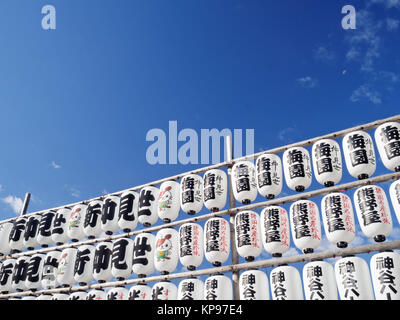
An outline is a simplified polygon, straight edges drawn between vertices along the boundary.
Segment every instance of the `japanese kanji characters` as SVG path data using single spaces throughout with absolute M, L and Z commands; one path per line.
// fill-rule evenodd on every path
M 204 204 L 206 208 L 212 212 L 216 212 L 219 211 L 225 207 L 227 198 L 227 177 L 226 173 L 222 170 L 218 169 L 212 169 L 207 171 L 206 171 L 203 177 L 204 184 L 203 187 L 203 194 Z
M 204 246 L 203 237 L 203 231 L 202 227 L 198 224 L 192 223 L 184 223 L 179 229 L 179 257 L 181 264 L 185 266 L 189 271 L 195 270 L 202 263 L 203 259 Z
M 219 266 L 227 260 L 229 256 L 230 250 L 230 230 L 229 223 L 225 219 L 221 218 L 211 218 L 206 221 L 204 229 L 204 242 L 205 258 L 211 263 L 215 266 Z
M 193 215 L 201 211 L 203 204 L 203 179 L 201 176 L 194 174 L 188 174 L 181 179 L 180 186 L 180 204 L 182 210 L 190 215 Z
M 270 285 L 272 297 L 272 300 L 304 300 L 300 273 L 296 268 L 292 266 L 283 265 L 275 268 L 271 271 L 270 276 Z
M 257 187 L 259 193 L 264 197 L 268 199 L 272 199 L 280 194 L 283 186 L 283 182 L 282 163 L 280 157 L 274 154 L 265 154 L 258 157 L 256 161 Z
M 94 262 L 95 250 L 96 249 L 94 245 L 82 245 L 78 247 L 74 268 L 74 280 L 81 285 L 85 285 L 89 283 L 93 280 L 93 266 Z
M 31 257 L 29 256 L 22 256 L 17 259 L 14 266 L 12 276 L 12 290 L 21 291 L 23 291 L 27 289 L 27 288 L 25 284 L 27 273 L 29 262 Z
M 119 239 L 114 240 L 113 246 L 111 268 L 112 275 L 118 280 L 122 280 L 127 278 L 132 274 L 133 251 L 134 244 L 133 240 L 128 237 L 124 237 Z
M 182 280 L 178 285 L 177 300 L 203 300 L 204 290 L 204 283 L 200 280 L 194 277 L 191 278 Z
M 110 240 L 97 243 L 94 258 L 93 271 L 93 275 L 94 279 L 98 281 L 99 283 L 103 283 L 111 280 L 112 278 L 111 266 L 112 260 L 112 256 L 113 244 Z
M 152 300 L 152 288 L 145 284 L 138 284 L 140 285 L 135 285 L 130 288 L 129 291 L 128 295 L 128 300 Z
M 374 148 L 372 139 L 370 135 L 366 132 L 362 131 L 355 131 L 344 135 L 342 143 L 343 149 L 346 166 L 350 175 L 360 180 L 365 179 L 369 177 L 375 172 L 376 168 L 376 161 Z
M 252 261 L 261 254 L 262 250 L 261 230 L 260 225 L 260 219 L 257 213 L 253 211 L 243 211 L 235 214 L 235 242 L 238 253 L 240 256 L 244 257 L 246 261 Z
M 232 188 L 235 199 L 239 202 L 243 204 L 249 204 L 256 199 L 257 195 L 257 183 L 256 172 L 255 167 L 253 163 L 249 161 L 241 161 L 234 164 L 232 168 Z
M 87 294 L 87 292 L 85 291 L 76 291 L 74 292 L 69 295 L 68 300 L 86 300 Z
M 165 181 L 160 186 L 160 190 L 158 198 L 158 217 L 166 223 L 173 221 L 177 218 L 180 210 L 180 183 L 173 181 Z
M 132 271 L 138 275 L 138 277 L 145 277 L 153 273 L 154 269 L 154 262 L 155 240 L 155 236 L 150 233 L 145 232 L 140 234 L 136 236 L 134 240 L 133 251 L 133 260 Z
M 120 198 L 117 196 L 107 196 L 103 201 L 101 220 L 101 228 L 107 235 L 111 235 L 119 230 L 118 221 L 118 216 L 120 208 Z
M 141 189 L 139 197 L 138 210 L 138 220 L 143 226 L 148 227 L 157 222 L 158 216 L 158 203 L 159 189 L 152 186 L 148 186 Z
M 55 288 L 58 286 L 57 277 L 58 261 L 62 252 L 59 250 L 54 250 L 47 253 L 45 258 L 44 261 L 42 272 L 42 287 L 45 289 L 50 289 Z
M 25 285 L 27 289 L 32 290 L 41 288 L 42 284 L 41 284 L 44 261 L 46 255 L 41 253 L 37 253 L 33 255 L 29 261 L 26 273 Z
M 400 172 L 400 124 L 397 122 L 389 122 L 383 124 L 376 128 L 375 133 L 375 139 L 379 153 L 381 159 L 385 167 L 390 170 Z
M 283 155 L 283 166 L 286 183 L 289 188 L 298 192 L 301 192 L 308 188 L 311 185 L 312 177 L 311 161 L 309 153 L 306 148 L 300 147 L 293 147 L 285 151 Z
M 230 278 L 221 274 L 216 274 L 218 275 L 213 275 L 207 278 L 204 285 L 204 300 L 233 300 L 233 291 L 232 282 Z
M 137 227 L 138 221 L 138 212 L 139 196 L 136 192 L 130 191 L 122 193 L 120 200 L 120 204 L 118 216 L 118 224 L 119 228 L 125 232 L 129 232 Z
M 371 274 L 375 296 L 376 300 L 400 300 L 400 255 L 397 253 L 388 251 L 384 251 L 373 255 L 370 260 L 370 266 Z
M 4 260 L 0 267 L 0 292 L 3 293 L 7 293 L 11 291 L 12 289 L 12 279 L 14 267 L 17 261 L 17 260 L 13 258 L 9 258 L 9 259 Z
M 176 300 L 177 298 L 177 287 L 171 282 L 167 281 L 163 281 L 155 284 L 152 288 L 152 300 Z
M 58 210 L 57 210 L 52 221 L 51 234 L 52 241 L 59 245 L 63 244 L 69 241 L 70 239 L 67 232 L 68 224 L 69 217 L 71 213 L 71 210 L 67 208 L 62 208 Z
M 92 300 L 96 301 L 101 300 L 107 300 L 107 293 L 102 289 L 93 289 L 87 293 L 86 300 Z
M 89 239 L 93 239 L 96 237 L 100 236 L 103 231 L 101 227 L 102 209 L 103 201 L 99 200 L 94 200 L 89 203 L 83 218 L 84 219 L 83 226 L 83 230 L 85 234 Z
M 239 288 L 240 300 L 270 300 L 269 293 L 269 287 L 267 275 L 263 272 L 259 270 L 248 270 L 241 273 L 239 280 Z
M 129 294 L 128 290 L 126 288 L 122 287 L 114 287 L 107 292 L 107 300 L 128 300 Z
M 10 232 L 9 237 L 9 242 L 10 252 L 12 253 L 16 253 L 21 252 L 24 248 L 24 236 L 25 224 L 27 219 L 23 217 L 19 217 L 19 218 L 13 221 L 13 225 Z
M 396 216 L 398 221 L 400 222 L 400 180 L 396 180 L 398 181 L 394 181 L 390 186 L 389 190 L 391 202 Z
M 337 288 L 334 270 L 331 264 L 327 262 L 323 261 L 313 261 L 304 265 L 303 270 L 303 281 L 305 297 L 306 300 L 338 300 Z
M 340 148 L 338 143 L 331 139 L 323 139 L 318 141 L 313 145 L 312 150 L 312 156 L 314 172 L 317 181 L 321 184 L 327 187 L 330 187 L 336 184 L 341 180 L 342 176 L 342 160 Z
M 28 217 L 27 218 L 27 219 L 24 232 L 24 238 L 23 242 L 24 246 L 25 247 L 29 250 L 33 250 L 38 244 L 38 240 L 37 237 L 39 229 L 40 219 L 41 217 L 38 215 L 32 215 Z

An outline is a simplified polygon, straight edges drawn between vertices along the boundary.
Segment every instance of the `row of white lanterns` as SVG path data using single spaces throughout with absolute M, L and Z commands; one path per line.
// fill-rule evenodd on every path
M 313 261 L 303 265 L 302 280 L 299 272 L 295 267 L 284 265 L 276 267 L 271 271 L 269 281 L 265 272 L 253 269 L 241 273 L 239 280 L 239 292 L 241 300 L 311 300 L 339 300 L 369 300 L 400 300 L 400 254 L 393 252 L 388 251 L 375 254 L 370 258 L 370 271 L 367 263 L 362 258 L 353 256 L 344 257 L 338 260 L 333 267 L 330 263 L 323 261 Z M 232 282 L 230 278 L 221 274 L 216 274 L 207 278 L 204 284 L 200 279 L 194 277 L 180 281 L 178 287 L 170 281 L 159 282 L 151 287 L 145 284 L 134 285 L 128 290 L 123 286 L 111 288 L 108 292 L 102 289 L 95 289 L 88 292 L 84 291 L 77 291 L 73 293 L 42 294 L 37 297 L 33 296 L 26 296 L 21 299 L 52 300 L 232 300 L 233 296 Z

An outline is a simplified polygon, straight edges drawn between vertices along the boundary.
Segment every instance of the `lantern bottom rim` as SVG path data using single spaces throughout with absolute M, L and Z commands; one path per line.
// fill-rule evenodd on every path
M 383 235 L 378 235 L 374 237 L 375 242 L 384 242 L 386 239 L 387 238 Z
M 340 248 L 347 248 L 348 244 L 347 242 L 341 241 L 337 243 L 337 247 Z
M 367 174 L 361 174 L 356 177 L 360 180 L 368 179 L 369 177 L 369 175 Z

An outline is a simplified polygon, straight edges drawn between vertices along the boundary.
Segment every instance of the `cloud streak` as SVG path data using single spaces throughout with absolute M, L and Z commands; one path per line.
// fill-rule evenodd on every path
M 22 209 L 23 205 L 23 201 L 22 199 L 15 196 L 10 195 L 6 197 L 1 199 L 3 203 L 9 205 L 15 214 L 19 215 Z

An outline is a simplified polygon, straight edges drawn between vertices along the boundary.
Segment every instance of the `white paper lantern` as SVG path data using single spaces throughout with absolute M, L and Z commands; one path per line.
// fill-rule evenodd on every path
M 41 283 L 43 271 L 43 267 L 46 255 L 44 254 L 38 253 L 33 255 L 29 261 L 26 277 L 25 284 L 26 288 L 30 290 L 37 290 L 37 289 L 41 288 L 42 284 Z
M 302 300 L 304 299 L 303 295 L 301 279 L 299 271 L 295 267 L 284 265 L 272 269 L 270 276 L 270 284 L 271 288 L 272 300 Z
M 387 251 L 375 254 L 371 257 L 370 264 L 371 275 L 372 279 L 375 296 L 376 300 L 400 300 L 400 256 L 398 253 Z
M 25 228 L 26 218 L 22 217 L 19 218 L 13 221 L 13 226 L 10 232 L 9 239 L 9 246 L 11 250 L 10 252 L 12 253 L 16 253 L 20 252 L 25 248 L 23 243 L 24 237 L 24 232 Z
M 298 192 L 302 192 L 310 186 L 312 181 L 312 175 L 311 162 L 309 153 L 306 148 L 300 147 L 294 147 L 285 151 L 283 155 L 283 165 L 285 180 L 287 185 L 290 189 Z
M 201 176 L 194 174 L 190 174 L 183 177 L 180 184 L 180 203 L 182 210 L 190 215 L 194 215 L 202 209 L 203 203 L 203 180 Z
M 49 289 L 56 288 L 58 285 L 57 280 L 57 276 L 58 262 L 60 258 L 61 254 L 61 250 L 55 250 L 47 253 L 45 258 L 44 261 L 42 272 L 42 287 L 45 289 Z
M 22 300 L 36 300 L 36 296 L 32 295 L 28 295 L 30 296 L 25 296 L 20 299 Z
M 24 236 L 24 242 L 23 240 L 24 245 L 28 250 L 32 250 L 36 247 L 38 246 L 37 235 L 38 235 L 40 220 L 40 216 L 38 215 L 32 215 L 28 217 L 25 225 Z
M 3 293 L 7 293 L 11 291 L 12 289 L 12 274 L 16 263 L 16 259 L 10 258 L 4 261 L 1 265 L 0 270 L 0 292 Z
M 325 233 L 329 242 L 335 244 L 340 248 L 344 248 L 355 239 L 355 226 L 354 215 L 350 198 L 346 195 L 342 193 L 330 193 L 322 198 L 321 203 L 321 211 Z
M 111 280 L 112 278 L 111 267 L 112 255 L 113 243 L 110 241 L 104 241 L 97 244 L 95 252 L 94 262 L 93 269 L 93 275 L 94 279 L 98 281 L 99 283 L 103 283 Z
M 391 215 L 389 205 L 384 191 L 381 187 L 373 185 L 365 186 L 357 189 L 354 194 L 354 201 L 359 224 L 363 233 L 368 237 L 373 239 L 377 242 L 385 241 L 386 237 L 390 235 L 393 228 Z
M 260 225 L 260 219 L 257 213 L 253 211 L 243 211 L 235 214 L 235 242 L 238 254 L 243 257 L 249 262 L 252 261 L 261 254 L 262 250 L 261 230 Z
M 56 293 L 55 295 L 54 293 L 51 300 L 68 300 L 69 296 L 68 294 L 62 293 Z
M 119 281 L 125 279 L 131 276 L 132 271 L 133 253 L 133 249 L 134 245 L 133 241 L 129 237 L 125 237 L 116 240 L 113 242 L 112 261 L 112 269 L 111 267 L 112 275 Z
M 283 185 L 283 181 L 282 164 L 280 157 L 274 154 L 265 154 L 258 157 L 256 161 L 257 183 L 258 192 L 264 197 L 268 199 L 272 199 L 281 193 Z
M 138 219 L 138 211 L 139 195 L 135 192 L 131 191 L 127 191 L 122 194 L 120 200 L 120 205 L 118 217 L 118 224 L 119 228 L 125 232 L 129 232 L 137 227 Z
M 134 241 L 133 252 L 133 258 L 132 271 L 137 274 L 139 278 L 142 278 L 153 273 L 154 269 L 154 260 L 155 240 L 155 236 L 148 232 L 144 232 L 136 236 Z
M 338 300 L 337 288 L 334 270 L 331 264 L 324 261 L 314 261 L 308 263 L 304 265 L 303 270 L 303 280 L 305 296 L 305 300 Z
M 157 222 L 158 216 L 158 203 L 159 189 L 155 187 L 151 186 L 147 186 L 142 189 L 140 193 L 139 199 L 138 210 L 138 220 L 143 226 L 148 227 Z
M 68 300 L 86 300 L 87 294 L 87 292 L 83 291 L 76 291 L 69 295 Z
M 216 267 L 220 266 L 228 259 L 230 251 L 230 230 L 229 223 L 225 219 L 221 218 L 211 218 L 206 221 L 204 231 L 204 243 L 205 255 L 206 259 Z
M 152 300 L 177 300 L 177 287 L 172 283 L 168 281 L 161 281 L 163 282 L 156 283 L 152 288 Z
M 204 300 L 233 300 L 233 291 L 232 282 L 230 278 L 221 274 L 216 274 L 218 275 L 213 275 L 207 278 L 204 285 Z
M 240 300 L 270 300 L 269 292 L 268 277 L 264 272 L 257 270 L 249 270 L 244 272 L 240 275 L 239 282 L 239 288 Z
M 152 288 L 145 284 L 140 284 L 138 285 L 132 286 L 129 290 L 129 296 L 128 300 L 151 300 L 152 298 Z
M 222 170 L 218 169 L 212 169 L 205 172 L 203 179 L 203 198 L 205 207 L 212 212 L 217 212 L 224 208 L 226 204 L 228 187 L 227 184 L 227 177 L 226 173 Z
M 45 248 L 54 243 L 51 232 L 52 232 L 52 224 L 54 217 L 54 212 L 48 211 L 50 212 L 43 213 L 41 217 L 40 222 L 39 228 L 37 236 L 37 241 L 41 246 Z
M 89 291 L 87 295 L 86 300 L 107 300 L 107 293 L 102 289 L 94 289 L 90 291 Z
M 179 257 L 181 264 L 185 266 L 188 270 L 193 271 L 202 264 L 203 258 L 204 248 L 203 235 L 203 231 L 202 227 L 198 224 L 192 223 L 184 223 L 179 229 Z
M 202 281 L 194 277 L 180 281 L 178 287 L 177 300 L 203 300 L 204 294 L 204 285 Z
M 15 264 L 14 267 L 12 275 L 12 290 L 23 291 L 27 289 L 25 284 L 30 257 L 31 256 L 22 256 L 17 259 Z
M 93 280 L 93 270 L 95 250 L 95 245 L 80 245 L 78 249 L 75 262 L 74 271 L 74 280 L 80 284 L 78 285 L 85 285 L 89 283 Z
M 170 273 L 174 271 L 178 263 L 178 256 L 179 236 L 177 231 L 171 228 L 166 228 L 158 231 L 156 235 L 155 244 L 154 267 L 162 274 L 166 274 Z
M 104 199 L 102 208 L 101 227 L 104 232 L 108 235 L 111 235 L 119 230 L 118 220 L 118 216 L 120 208 L 120 198 L 117 196 L 109 196 Z
M 58 209 L 53 219 L 51 233 L 51 237 L 54 243 L 55 241 L 57 245 L 59 245 L 63 244 L 71 240 L 68 236 L 67 230 L 68 226 L 68 220 L 71 213 L 71 210 L 67 208 Z
M 321 226 L 318 207 L 315 203 L 309 200 L 300 200 L 293 203 L 290 207 L 291 230 L 294 244 L 297 248 L 301 250 L 305 253 L 311 253 L 320 245 L 321 241 Z
M 398 221 L 400 222 L 400 180 L 397 180 L 392 183 L 389 189 L 390 196 L 393 207 Z
M 85 215 L 87 210 L 87 205 L 82 204 L 78 204 L 73 207 L 71 211 L 70 215 L 68 219 L 68 224 L 67 233 L 69 237 L 74 242 L 81 240 L 85 237 L 85 234 L 83 228 Z
M 350 175 L 360 180 L 365 179 L 371 176 L 375 172 L 376 166 L 376 160 L 373 142 L 370 135 L 363 131 L 357 131 L 346 134 L 343 138 L 343 149 L 346 165 Z
M 323 139 L 318 141 L 313 145 L 312 150 L 312 157 L 315 177 L 318 182 L 326 187 L 330 187 L 336 184 L 341 180 L 342 176 L 342 160 L 340 148 L 339 144 L 335 140 L 329 139 Z
M 100 200 L 94 200 L 89 203 L 86 211 L 84 215 L 84 217 L 83 230 L 85 234 L 89 239 L 93 239 L 96 237 L 100 236 L 103 231 L 101 227 L 101 223 L 102 211 L 103 202 Z
M 0 224 L 0 256 L 6 254 L 8 254 L 10 251 L 11 250 L 9 241 L 10 237 L 10 234 L 13 228 L 13 223 L 9 222 L 5 222 Z
M 129 293 L 128 290 L 123 287 L 117 287 L 110 289 L 107 293 L 107 300 L 128 300 Z
M 400 124 L 396 122 L 389 122 L 379 126 L 375 131 L 375 139 L 381 159 L 385 167 L 390 170 L 398 172 L 400 171 Z
M 50 294 L 43 294 L 39 295 L 36 299 L 37 300 L 52 300 L 52 295 Z
M 367 263 L 362 258 L 356 257 L 346 257 L 338 260 L 335 264 L 335 276 L 341 300 L 373 300 L 374 298 L 370 275 Z
M 256 199 L 257 195 L 257 185 L 256 172 L 255 167 L 253 163 L 249 161 L 241 161 L 234 164 L 232 168 L 232 189 L 235 199 L 243 204 L 249 204 Z
M 170 222 L 175 220 L 178 216 L 180 208 L 180 193 L 179 188 L 180 186 L 178 182 L 172 181 L 165 181 L 160 186 L 158 200 L 158 217 L 166 223 L 170 223 Z
M 78 249 L 76 248 L 66 248 L 62 250 L 62 251 L 58 261 L 57 275 L 56 280 L 57 278 L 57 283 L 65 287 L 71 286 L 75 283 L 74 276 L 74 271 L 77 253 Z
M 274 257 L 280 257 L 289 249 L 290 245 L 290 238 L 289 219 L 287 211 L 283 208 L 278 206 L 268 206 L 262 210 L 260 219 L 261 227 L 261 232 L 262 242 L 265 250 L 269 253 Z

